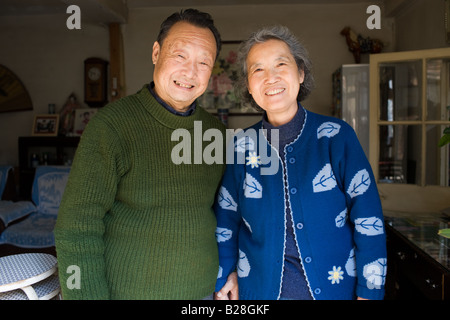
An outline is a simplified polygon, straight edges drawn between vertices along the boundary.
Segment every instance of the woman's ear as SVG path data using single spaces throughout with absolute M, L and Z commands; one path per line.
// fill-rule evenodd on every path
M 304 81 L 305 74 L 304 70 L 299 70 L 299 80 L 300 86 Z

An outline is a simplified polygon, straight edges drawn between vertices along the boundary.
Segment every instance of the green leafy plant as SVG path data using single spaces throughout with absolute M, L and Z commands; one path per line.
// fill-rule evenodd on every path
M 438 231 L 438 233 L 439 235 L 444 237 L 446 238 L 450 238 L 450 228 L 448 229 L 442 229 Z
M 445 146 L 446 144 L 450 143 L 450 127 L 446 127 L 443 132 L 443 136 L 440 139 L 438 143 L 438 146 L 441 147 Z
M 444 128 L 443 135 L 439 141 L 438 144 L 439 147 L 442 147 L 450 143 L 450 127 Z M 450 238 L 450 229 L 442 229 L 438 231 L 438 234 L 444 237 L 449 238 Z M 450 110 L 450 106 L 447 106 L 447 109 Z

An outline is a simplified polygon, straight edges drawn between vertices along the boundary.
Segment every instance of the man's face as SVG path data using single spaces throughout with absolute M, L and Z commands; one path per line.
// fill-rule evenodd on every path
M 207 28 L 200 28 L 192 25 L 186 22 L 179 22 L 173 25 L 164 41 L 162 46 L 157 42 L 154 43 L 153 48 L 152 59 L 155 66 L 153 78 L 155 85 L 155 92 L 166 103 L 178 111 L 185 111 L 198 97 L 204 93 L 207 87 L 216 56 L 216 43 L 213 33 Z

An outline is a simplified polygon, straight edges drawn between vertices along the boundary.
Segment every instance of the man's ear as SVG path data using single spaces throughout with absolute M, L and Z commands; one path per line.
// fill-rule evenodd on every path
M 153 45 L 152 56 L 152 60 L 153 64 L 157 64 L 156 63 L 158 59 L 160 54 L 160 50 L 161 48 L 158 42 L 156 40 Z

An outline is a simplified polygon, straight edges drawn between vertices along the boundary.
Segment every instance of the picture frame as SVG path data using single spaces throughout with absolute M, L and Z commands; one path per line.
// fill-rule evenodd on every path
M 76 136 L 81 136 L 86 126 L 92 117 L 97 113 L 98 109 L 96 108 L 77 108 L 79 109 L 75 109 L 75 118 L 74 122 L 73 135 Z
M 57 136 L 58 132 L 59 124 L 59 114 L 41 114 L 35 116 L 34 119 L 32 132 L 32 136 Z
M 241 103 L 234 90 L 238 75 L 238 71 L 237 56 L 239 47 L 242 41 L 223 41 L 220 53 L 216 60 L 211 76 L 208 87 L 203 95 L 197 99 L 199 105 L 209 112 L 216 114 L 225 110 L 229 115 L 240 114 L 244 115 L 257 113 L 251 106 Z

